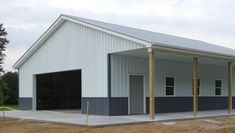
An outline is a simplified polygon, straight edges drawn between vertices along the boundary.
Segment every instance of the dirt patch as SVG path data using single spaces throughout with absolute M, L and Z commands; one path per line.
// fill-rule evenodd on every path
M 145 124 L 127 125 L 119 126 L 115 126 L 95 128 L 89 128 L 87 129 L 84 127 L 67 125 L 47 123 L 48 122 L 42 122 L 25 120 L 13 119 L 0 119 L 0 133 L 56 133 L 60 132 L 67 133 L 140 133 L 144 132 L 153 133 L 159 132 L 160 133 L 199 133 L 197 132 L 206 133 L 212 133 L 216 132 L 221 133 L 231 133 L 235 132 L 235 117 L 223 117 L 221 118 L 202 119 L 196 120 L 179 121 L 173 122 L 156 122 Z

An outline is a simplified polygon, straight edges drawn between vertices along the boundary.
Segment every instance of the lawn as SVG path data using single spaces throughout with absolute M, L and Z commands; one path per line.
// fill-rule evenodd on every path
M 4 111 L 14 110 L 18 110 L 18 105 L 4 105 L 6 106 L 1 107 L 3 106 L 0 106 L 0 110 L 1 112 L 4 108 Z

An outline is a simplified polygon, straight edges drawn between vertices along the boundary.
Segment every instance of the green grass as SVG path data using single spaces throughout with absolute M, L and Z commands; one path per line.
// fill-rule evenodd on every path
M 0 106 L 0 110 L 1 112 L 4 108 L 5 111 L 14 110 L 18 110 L 18 105 L 4 105 L 6 106 L 1 107 L 3 106 Z

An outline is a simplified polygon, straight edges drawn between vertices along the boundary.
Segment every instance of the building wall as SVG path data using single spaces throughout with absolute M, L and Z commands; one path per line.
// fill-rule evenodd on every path
M 33 75 L 37 74 L 53 72 L 71 70 L 78 69 L 82 69 L 82 97 L 107 97 L 107 53 L 127 50 L 141 48 L 145 46 L 103 32 L 102 32 L 68 21 L 65 21 L 56 32 L 47 39 L 44 43 L 19 69 L 19 98 L 28 98 L 33 97 L 33 90 L 34 82 Z
M 188 111 L 192 111 L 193 107 L 192 86 L 192 63 L 159 59 L 155 59 L 155 102 L 156 112 L 173 112 Z M 145 79 L 145 91 L 146 111 L 148 114 L 149 104 L 149 90 L 148 85 L 149 81 L 148 68 L 148 58 L 120 55 L 111 55 L 111 99 L 116 99 L 114 102 L 116 106 L 109 105 L 114 108 L 109 110 L 114 111 L 114 115 L 119 115 L 128 114 L 128 106 L 129 86 L 129 74 L 143 74 Z M 198 69 L 198 73 L 200 80 L 199 110 L 226 109 L 227 107 L 227 97 L 228 93 L 227 78 L 227 66 L 219 66 L 204 64 L 199 64 Z M 165 96 L 165 76 L 173 76 L 175 79 L 175 89 L 174 96 Z M 215 96 L 215 79 L 222 79 L 222 96 Z M 235 87 L 233 87 L 233 97 L 235 94 Z M 233 86 L 235 86 L 235 78 L 233 78 Z M 116 108 L 120 110 L 120 112 L 115 112 Z M 235 75 L 235 73 L 232 74 Z

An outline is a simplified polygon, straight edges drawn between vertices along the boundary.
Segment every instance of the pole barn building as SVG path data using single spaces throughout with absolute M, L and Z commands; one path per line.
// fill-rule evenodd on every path
M 62 109 L 81 109 L 82 113 L 86 113 L 87 103 L 89 103 L 89 110 L 90 114 L 101 115 L 117 115 L 140 114 L 149 113 L 152 120 L 155 113 L 192 111 L 197 116 L 197 111 L 227 109 L 230 114 L 232 110 L 233 101 L 232 97 L 235 93 L 231 87 L 235 83 L 231 76 L 235 74 L 232 71 L 232 64 L 235 60 L 235 50 L 200 41 L 158 33 L 134 28 L 128 27 L 87 19 L 66 15 L 61 15 L 49 28 L 15 64 L 13 67 L 19 71 L 19 107 L 23 110 L 39 110 Z

